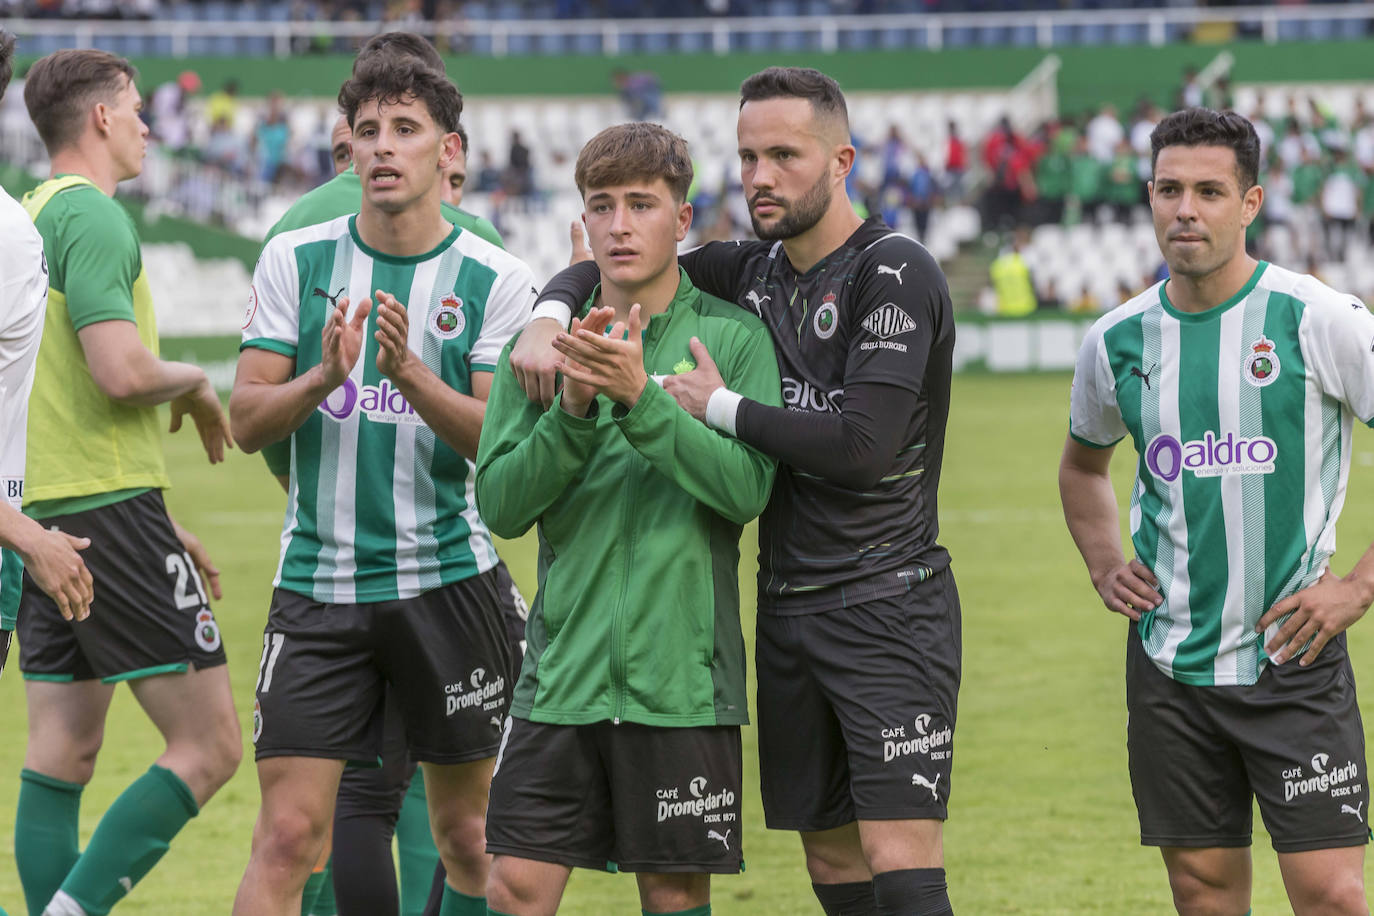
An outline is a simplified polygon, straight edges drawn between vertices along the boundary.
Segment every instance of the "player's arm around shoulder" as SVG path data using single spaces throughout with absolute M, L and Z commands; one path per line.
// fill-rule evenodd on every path
M 517 333 L 502 350 L 494 373 L 476 458 L 476 495 L 480 515 L 491 531 L 503 538 L 516 538 L 528 530 L 562 493 L 582 469 L 593 451 L 597 418 L 595 410 L 587 417 L 571 415 L 556 401 L 549 409 L 527 398 L 509 364 L 521 333 Z
M 650 381 L 636 406 L 615 420 L 628 441 L 661 472 L 702 503 L 732 522 L 743 524 L 761 513 L 770 496 L 777 460 L 738 439 L 718 432 L 688 413 L 665 389 Z M 742 397 L 773 406 L 781 405 L 781 384 L 771 337 L 761 322 L 732 305 L 718 301 L 724 315 L 703 307 L 704 314 L 689 342 L 689 351 L 699 367 L 706 361 L 719 374 L 726 387 Z

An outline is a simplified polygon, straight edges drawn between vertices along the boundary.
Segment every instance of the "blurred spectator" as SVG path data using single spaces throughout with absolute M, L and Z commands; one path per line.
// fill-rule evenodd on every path
M 1204 101 L 1204 95 L 1197 68 L 1191 65 L 1184 68 L 1183 81 L 1177 93 L 1177 108 L 1200 107 Z
M 494 163 L 488 152 L 483 151 L 480 156 L 480 164 L 477 174 L 474 190 L 488 193 L 500 190 L 502 185 L 501 176 L 501 171 Z
M 261 180 L 270 184 L 277 181 L 287 154 L 287 148 L 290 141 L 290 130 L 281 92 L 274 90 L 269 97 L 267 110 L 261 116 L 254 133 L 254 147 L 257 158 L 258 174 Z
M 512 196 L 525 196 L 531 194 L 534 189 L 531 155 L 529 148 L 525 146 L 518 130 L 512 130 L 511 135 L 508 163 L 504 185 L 506 192 Z
M 882 184 L 884 188 L 901 186 L 905 183 L 903 177 L 903 167 L 908 151 L 908 146 L 897 127 L 894 123 L 889 128 L 888 134 L 882 145 L 882 159 L 883 169 Z
M 969 165 L 967 148 L 960 136 L 957 123 L 950 119 L 947 123 L 948 138 L 946 144 L 944 171 L 945 186 L 944 191 L 946 198 L 954 202 L 962 202 L 964 194 L 964 178 Z
M 938 201 L 938 190 L 934 176 L 924 156 L 918 152 L 914 169 L 909 182 L 907 204 L 912 214 L 916 238 L 921 241 L 926 241 L 931 213 Z
M 201 80 L 194 71 L 186 70 L 179 75 L 176 80 L 162 84 L 153 92 L 149 107 L 151 133 L 169 152 L 179 152 L 190 144 L 190 128 L 186 107 L 187 100 L 201 89 Z
M 232 78 L 225 81 L 221 89 L 211 94 L 207 100 L 205 115 L 207 121 L 212 124 L 221 121 L 225 121 L 231 125 L 236 125 L 239 108 L 238 94 L 239 90 L 238 80 Z
M 1106 166 L 1111 164 L 1117 155 L 1118 147 L 1125 136 L 1125 131 L 1117 116 L 1115 107 L 1109 103 L 1102 106 L 1097 115 L 1088 122 L 1085 129 L 1089 154 Z
M 998 231 L 1010 228 L 1020 222 L 1022 205 L 1025 200 L 1034 198 L 1034 180 L 1031 171 L 1037 153 L 1032 144 L 1014 130 L 1008 118 L 1003 116 L 983 145 L 983 162 L 989 172 L 989 183 L 983 197 L 984 231 Z
M 243 139 L 234 129 L 232 124 L 224 118 L 212 122 L 209 135 L 202 154 L 204 161 L 211 165 L 218 167 L 237 177 L 243 177 L 249 173 L 249 151 Z
M 1361 169 L 1349 160 L 1346 149 L 1336 145 L 1331 151 L 1332 161 L 1321 187 L 1320 204 L 1324 221 L 1326 253 L 1329 259 L 1338 260 L 1345 258 L 1348 241 L 1353 235 L 1357 218 L 1361 212 L 1362 197 L 1365 192 L 1365 176 Z
M 639 121 L 662 117 L 661 99 L 662 95 L 661 83 L 657 75 L 649 71 L 639 71 L 633 72 L 617 67 L 612 74 L 613 81 L 631 119 Z
M 1115 219 L 1120 222 L 1129 222 L 1132 209 L 1140 200 L 1141 192 L 1141 183 L 1137 177 L 1135 156 L 1128 142 L 1123 139 L 1118 143 L 1115 154 L 1108 168 L 1105 198 L 1107 203 L 1111 205 Z
M 996 314 L 1005 317 L 1022 317 L 1035 311 L 1038 306 L 1029 268 L 1021 252 L 1029 240 L 1024 230 L 1017 230 L 1003 250 L 990 266 L 990 276 L 996 296 Z

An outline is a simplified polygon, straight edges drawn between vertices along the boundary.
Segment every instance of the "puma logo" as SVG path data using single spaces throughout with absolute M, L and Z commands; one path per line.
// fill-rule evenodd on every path
M 315 287 L 313 291 L 314 296 L 323 298 L 330 302 L 331 307 L 337 308 L 338 304 L 338 299 L 346 289 L 341 287 L 339 291 L 332 295 L 319 287 Z
M 727 851 L 729 849 L 728 838 L 732 830 L 728 829 L 727 830 L 724 835 L 713 829 L 708 831 L 708 839 L 717 840 L 721 842 Z
M 772 295 L 760 296 L 757 291 L 751 290 L 746 294 L 746 300 L 752 304 L 756 311 L 761 313 L 762 304 L 770 300 Z
M 902 285 L 902 278 L 901 274 L 907 265 L 907 262 L 903 262 L 903 264 L 896 268 L 889 267 L 881 264 L 877 268 L 877 272 L 880 276 L 885 274 L 895 276 L 899 285 Z
M 933 782 L 928 780 L 919 773 L 914 773 L 912 777 L 912 785 L 920 785 L 930 790 L 935 800 L 938 801 L 938 795 L 937 786 L 941 774 L 937 774 Z
M 1357 817 L 1358 820 L 1363 823 L 1362 809 L 1363 801 L 1362 801 L 1354 808 L 1346 804 L 1341 804 L 1341 814 L 1351 814 Z
M 1139 367 L 1131 367 L 1130 374 L 1132 376 L 1140 378 L 1143 382 L 1147 390 L 1152 390 L 1150 380 L 1152 374 L 1158 367 L 1157 363 L 1147 372 L 1142 372 Z

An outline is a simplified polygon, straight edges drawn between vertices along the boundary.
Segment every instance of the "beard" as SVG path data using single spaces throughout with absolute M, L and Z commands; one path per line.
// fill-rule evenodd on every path
M 831 204 L 832 196 L 828 174 L 823 173 L 815 184 L 794 204 L 777 197 L 766 197 L 783 207 L 783 213 L 772 226 L 764 226 L 755 215 L 752 206 L 750 213 L 753 231 L 760 240 L 771 241 L 789 239 L 802 234 L 814 227 L 823 217 Z M 765 195 L 756 195 L 755 200 Z

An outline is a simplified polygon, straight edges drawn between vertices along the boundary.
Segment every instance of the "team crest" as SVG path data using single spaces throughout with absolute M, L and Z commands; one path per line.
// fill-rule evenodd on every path
M 431 313 L 430 320 L 431 330 L 439 337 L 444 340 L 455 338 L 465 330 L 466 320 L 462 309 L 463 303 L 461 299 L 452 295 L 443 296 L 440 306 Z
M 1244 376 L 1247 382 L 1256 387 L 1266 387 L 1276 380 L 1280 371 L 1280 362 L 1277 355 L 1275 343 L 1262 335 L 1251 347 L 1252 353 L 1245 359 Z
M 823 298 L 821 306 L 816 313 L 813 325 L 816 336 L 823 340 L 829 339 L 835 332 L 838 322 L 837 308 L 835 304 L 836 294 L 830 293 Z
M 689 359 L 683 358 L 673 366 L 673 370 L 674 374 L 684 374 L 691 371 L 696 368 L 695 363 Z
M 212 611 L 207 608 L 202 608 L 196 615 L 195 639 L 197 644 L 203 651 L 212 652 L 220 648 L 221 642 L 221 636 L 219 628 Z

